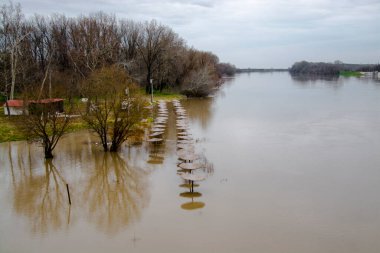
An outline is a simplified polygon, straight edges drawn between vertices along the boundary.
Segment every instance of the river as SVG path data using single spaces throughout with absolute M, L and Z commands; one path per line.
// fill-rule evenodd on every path
M 157 252 L 239 252 L 292 253 L 296 252 L 377 253 L 380 249 L 380 154 L 380 81 L 362 78 L 342 78 L 331 80 L 294 79 L 287 73 L 254 73 L 239 75 L 227 80 L 214 98 L 185 100 L 181 103 L 187 111 L 193 136 L 196 140 L 196 150 L 209 165 L 206 171 L 207 179 L 196 183 L 193 194 L 189 194 L 187 186 L 177 173 L 176 133 L 173 106 L 169 103 L 169 127 L 164 145 L 154 148 L 146 143 L 140 146 L 122 147 L 120 154 L 104 154 L 91 133 L 84 131 L 66 135 L 55 149 L 53 162 L 44 161 L 41 147 L 34 143 L 16 142 L 0 144 L 0 253 L 27 252 L 31 253 L 60 252 Z M 68 204 L 66 184 L 70 187 L 72 206 Z

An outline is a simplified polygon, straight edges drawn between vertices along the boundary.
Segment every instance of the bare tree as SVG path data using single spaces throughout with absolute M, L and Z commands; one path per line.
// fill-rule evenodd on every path
M 19 118 L 19 120 L 15 122 L 16 126 L 31 140 L 36 140 L 41 141 L 44 150 L 44 154 L 46 159 L 53 158 L 53 151 L 58 143 L 60 139 L 66 132 L 68 128 L 71 117 L 67 114 L 61 114 L 57 113 L 57 108 L 55 104 L 47 101 L 42 100 L 38 100 L 33 102 L 37 108 L 37 109 L 28 113 Z M 25 100 L 26 106 L 30 106 L 30 100 Z
M 226 76 L 233 76 L 236 72 L 236 67 L 233 65 L 229 63 L 219 63 L 216 65 L 218 74 L 221 77 L 225 75 Z
M 54 55 L 53 59 L 55 60 L 55 64 L 59 71 L 64 71 L 68 69 L 72 69 L 72 67 L 69 56 L 69 48 L 70 50 L 69 37 L 68 29 L 69 23 L 69 19 L 62 15 L 55 15 L 50 19 L 51 35 L 51 39 L 54 49 L 55 47 Z
M 105 68 L 93 73 L 84 84 L 83 92 L 88 98 L 88 109 L 83 115 L 83 119 L 88 123 L 89 127 L 97 133 L 101 141 L 104 151 L 117 152 L 120 146 L 136 129 L 136 125 L 140 122 L 144 115 L 144 100 L 139 94 L 139 90 L 131 81 L 122 68 L 115 67 Z
M 3 39 L 4 41 L 5 51 L 10 53 L 10 58 L 11 84 L 11 88 L 9 98 L 14 100 L 14 96 L 16 81 L 17 72 L 19 61 L 20 51 L 20 44 L 29 34 L 28 30 L 23 29 L 23 15 L 21 11 L 21 5 L 19 4 L 15 5 L 11 2 L 9 2 L 9 5 L 3 5 L 1 9 L 1 21 L 4 32 L 5 37 Z M 6 91 L 8 94 L 8 87 L 6 87 Z
M 115 17 L 107 15 L 101 12 L 100 12 L 88 17 L 82 17 L 76 20 L 71 20 L 69 27 L 69 36 L 71 40 L 70 56 L 77 70 L 81 72 L 84 76 L 88 73 L 90 73 L 101 67 L 114 64 L 118 59 L 118 50 L 120 41 Z
M 28 90 L 27 88 L 24 92 L 24 113 L 15 122 L 17 128 L 30 140 L 36 140 L 41 142 L 44 150 L 45 159 L 53 158 L 53 151 L 61 138 L 67 131 L 71 120 L 71 114 L 73 107 L 72 101 L 70 98 L 64 109 L 64 99 L 41 99 L 41 97 L 46 97 L 51 91 L 44 88 L 43 83 L 46 78 L 42 82 L 40 89 Z
M 165 26 L 159 24 L 154 20 L 144 23 L 141 34 L 137 42 L 137 49 L 140 56 L 145 66 L 146 74 L 145 87 L 146 93 L 151 93 L 151 88 L 150 84 L 153 74 L 156 69 L 161 56 L 168 48 L 169 42 L 168 38 L 168 34 L 172 33 L 171 29 Z
M 208 95 L 213 92 L 214 89 L 216 84 L 211 71 L 210 66 L 205 66 L 197 70 L 192 71 L 186 79 L 185 78 L 184 84 L 182 88 L 182 93 L 187 96 L 194 97 L 203 97 Z
M 15 93 L 22 93 L 24 89 L 45 89 L 46 83 L 51 84 L 63 90 L 70 90 L 70 95 L 82 96 L 80 85 L 86 78 L 99 69 L 112 66 L 116 64 L 121 65 L 126 69 L 136 82 L 145 87 L 146 94 L 151 92 L 150 81 L 154 80 L 154 89 L 162 90 L 166 87 L 178 89 L 191 74 L 207 66 L 212 80 L 220 77 L 215 70 L 218 63 L 218 58 L 210 52 L 203 52 L 186 46 L 185 41 L 169 27 L 160 24 L 153 20 L 149 22 L 141 23 L 128 20 L 117 21 L 115 17 L 101 12 L 86 16 L 82 16 L 75 18 L 67 18 L 62 15 L 55 15 L 51 17 L 35 16 L 26 20 L 22 14 L 20 5 L 15 5 L 11 3 L 2 5 L 0 19 L 0 65 L 3 70 L 1 74 L 4 93 L 13 98 Z
M 160 54 L 157 64 L 155 75 L 157 86 L 156 86 L 161 92 L 165 88 L 170 88 L 181 83 L 180 76 L 183 71 L 184 61 L 184 57 L 186 53 L 186 49 L 185 42 L 175 33 L 170 30 L 166 33 L 164 40 L 165 40 L 166 47 L 162 54 Z
M 131 20 L 121 20 L 119 24 L 119 32 L 121 40 L 122 55 L 122 59 L 126 62 L 132 61 L 132 60 L 136 59 L 137 55 L 137 46 L 138 40 L 141 35 L 142 28 L 140 23 L 137 23 Z

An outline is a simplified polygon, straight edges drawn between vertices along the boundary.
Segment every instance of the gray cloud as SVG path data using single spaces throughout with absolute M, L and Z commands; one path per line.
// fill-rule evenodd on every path
M 210 8 L 214 6 L 215 2 L 216 1 L 208 0 L 169 0 L 165 2 L 167 2 L 179 4 L 186 4 L 198 6 L 203 7 Z
M 274 0 L 161 0 L 154 1 L 144 0 L 99 0 L 93 1 L 75 0 L 21 0 L 25 14 L 30 15 L 36 12 L 40 14 L 61 13 L 72 16 L 99 11 L 113 13 L 120 18 L 128 18 L 140 20 L 156 19 L 172 28 L 187 40 L 188 44 L 200 49 L 215 52 L 222 61 L 228 61 L 242 67 L 248 66 L 257 67 L 289 67 L 294 61 L 303 60 L 333 61 L 339 59 L 347 62 L 378 63 L 380 59 L 380 34 L 377 27 L 380 22 L 380 2 L 376 0 Z

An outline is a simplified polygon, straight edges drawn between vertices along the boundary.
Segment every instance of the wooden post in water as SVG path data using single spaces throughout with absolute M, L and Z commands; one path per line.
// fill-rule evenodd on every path
M 69 205 L 71 205 L 71 201 L 69 187 L 67 183 L 66 185 L 67 193 L 68 195 Z

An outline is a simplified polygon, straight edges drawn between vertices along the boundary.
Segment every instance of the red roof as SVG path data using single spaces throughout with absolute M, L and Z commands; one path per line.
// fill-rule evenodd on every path
M 53 99 L 49 99 L 31 100 L 27 102 L 32 103 L 36 103 L 43 104 L 62 101 L 65 99 L 57 98 L 51 98 Z M 24 103 L 24 101 L 22 100 L 8 100 L 8 106 L 11 107 L 23 107 Z
M 8 100 L 7 102 L 9 107 L 23 107 L 23 100 Z M 6 106 L 6 104 L 3 105 Z

